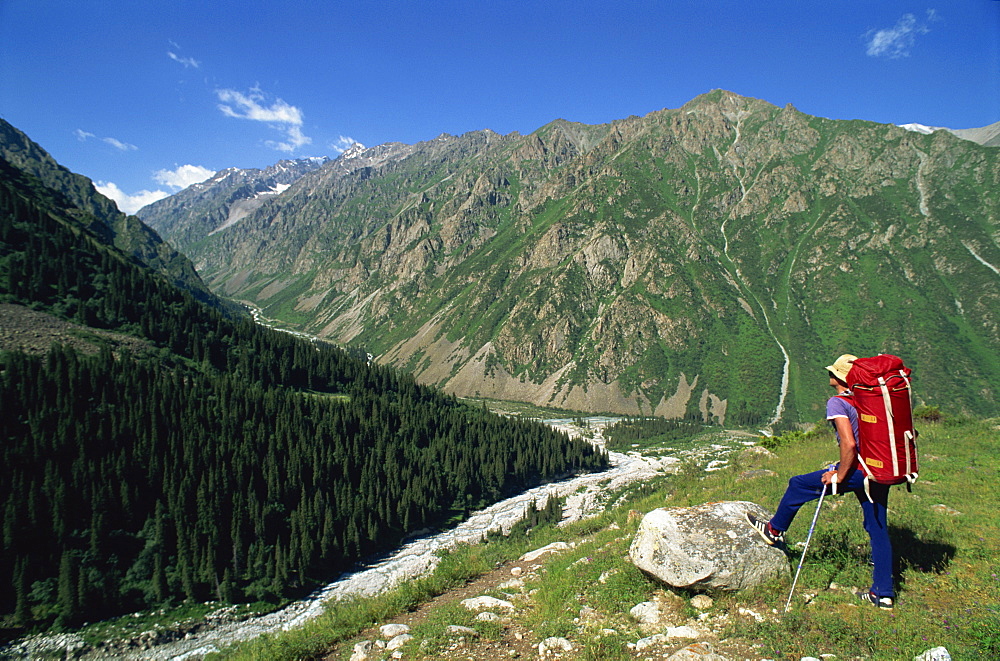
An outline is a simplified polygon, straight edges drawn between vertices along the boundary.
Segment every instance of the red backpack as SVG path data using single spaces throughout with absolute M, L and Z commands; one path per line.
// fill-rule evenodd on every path
M 872 357 L 855 359 L 847 376 L 847 384 L 853 394 L 853 401 L 858 413 L 859 431 L 858 448 L 859 460 L 866 474 L 866 492 L 868 480 L 891 486 L 905 482 L 912 484 L 918 477 L 916 437 L 912 419 L 910 377 L 911 370 L 905 366 L 899 357 L 887 353 Z

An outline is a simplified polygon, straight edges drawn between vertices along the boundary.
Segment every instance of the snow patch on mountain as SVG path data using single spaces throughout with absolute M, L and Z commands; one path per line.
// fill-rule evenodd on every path
M 910 131 L 927 135 L 939 130 L 950 130 L 944 127 L 933 127 L 924 125 L 917 123 L 910 123 L 908 124 L 899 125 L 899 127 Z
M 360 156 L 366 149 L 362 143 L 355 142 L 339 156 L 339 160 L 348 160 Z

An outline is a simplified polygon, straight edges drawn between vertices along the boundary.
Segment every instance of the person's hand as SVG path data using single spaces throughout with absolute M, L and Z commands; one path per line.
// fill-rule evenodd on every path
M 830 485 L 834 482 L 837 475 L 837 470 L 829 470 L 822 475 L 821 478 L 822 483 L 826 485 Z

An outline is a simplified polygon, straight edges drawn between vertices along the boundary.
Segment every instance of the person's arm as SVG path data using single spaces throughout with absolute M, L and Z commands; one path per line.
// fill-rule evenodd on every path
M 857 446 L 850 420 L 846 417 L 834 417 L 833 422 L 839 438 L 840 460 L 838 469 L 829 471 L 822 476 L 822 482 L 830 485 L 833 475 L 837 474 L 837 484 L 842 484 L 846 479 L 855 461 L 857 453 Z

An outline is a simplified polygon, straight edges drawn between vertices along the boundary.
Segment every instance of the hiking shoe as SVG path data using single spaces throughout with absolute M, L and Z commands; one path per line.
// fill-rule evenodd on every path
M 879 597 L 869 591 L 861 591 L 856 593 L 856 595 L 862 602 L 876 606 L 878 608 L 886 610 L 892 610 L 894 606 L 894 600 L 890 597 Z
M 773 545 L 785 542 L 784 533 L 772 529 L 768 521 L 763 521 L 759 519 L 751 513 L 746 512 L 745 516 L 748 523 L 768 545 Z

